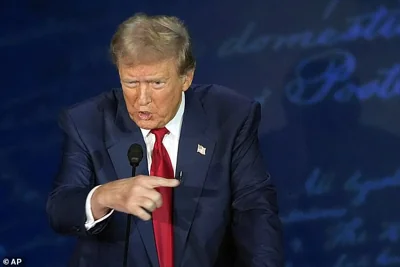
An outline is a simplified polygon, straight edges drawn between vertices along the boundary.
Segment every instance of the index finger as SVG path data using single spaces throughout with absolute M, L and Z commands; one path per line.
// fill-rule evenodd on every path
M 180 184 L 178 180 L 174 178 L 169 178 L 171 179 L 155 176 L 149 176 L 148 183 L 147 183 L 151 188 L 162 187 L 175 187 L 179 185 Z

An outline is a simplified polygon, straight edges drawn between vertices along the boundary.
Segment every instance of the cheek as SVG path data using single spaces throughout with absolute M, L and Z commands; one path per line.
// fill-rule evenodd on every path
M 137 94 L 132 91 L 124 91 L 123 93 L 125 101 L 127 105 L 128 110 L 130 110 L 134 107 L 137 100 Z
M 135 97 L 136 99 L 136 94 L 134 90 L 130 90 L 124 89 L 123 92 L 125 99 L 126 99 L 130 101 L 134 101 Z
M 166 107 L 164 106 L 168 106 L 171 101 L 171 93 L 170 93 L 167 91 L 164 92 L 162 91 L 158 92 L 155 92 L 152 97 L 152 103 L 154 103 L 158 108 L 163 109 Z
M 162 117 L 169 116 L 172 111 L 173 113 L 178 104 L 181 97 L 181 93 L 177 94 L 176 93 L 172 91 L 173 92 L 167 92 L 157 95 L 158 96 L 153 95 L 153 101 L 152 103 L 155 110 L 154 110 L 156 114 L 160 115 Z

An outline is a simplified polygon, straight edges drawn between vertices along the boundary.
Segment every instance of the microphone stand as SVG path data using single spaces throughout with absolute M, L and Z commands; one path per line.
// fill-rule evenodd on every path
M 131 227 L 132 215 L 131 214 L 127 214 L 127 219 L 126 234 L 124 251 L 123 266 L 123 267 L 127 267 L 127 262 L 128 258 L 130 234 Z M 135 177 L 136 169 L 137 165 L 132 165 L 132 177 Z

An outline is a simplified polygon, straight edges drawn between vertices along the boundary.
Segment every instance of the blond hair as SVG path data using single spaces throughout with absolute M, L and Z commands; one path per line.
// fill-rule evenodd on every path
M 132 65 L 151 63 L 157 62 L 163 60 L 172 59 L 176 60 L 177 68 L 179 74 L 184 76 L 189 70 L 194 70 L 196 63 L 192 50 L 192 46 L 187 28 L 181 20 L 173 16 L 150 16 L 143 13 L 137 13 L 120 24 L 112 39 L 110 46 L 110 50 L 113 63 L 118 67 L 119 64 Z

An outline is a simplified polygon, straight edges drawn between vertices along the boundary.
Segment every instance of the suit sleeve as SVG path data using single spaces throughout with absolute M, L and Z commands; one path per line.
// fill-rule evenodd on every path
M 232 172 L 233 204 L 233 224 L 232 229 L 237 249 L 237 259 L 236 266 L 247 267 L 284 267 L 283 243 L 282 226 L 278 214 L 277 196 L 275 188 L 271 181 L 270 175 L 266 172 L 259 146 L 258 131 L 261 115 L 261 108 L 259 103 L 253 103 L 245 121 L 235 140 L 232 157 Z
M 64 134 L 64 138 L 62 148 L 62 156 L 60 166 L 57 174 L 53 182 L 52 188 L 47 201 L 46 209 L 51 227 L 58 233 L 68 235 L 84 236 L 96 234 L 102 231 L 107 224 L 108 220 L 105 220 L 97 224 L 89 230 L 85 229 L 86 215 L 85 204 L 89 193 L 94 187 L 94 171 L 90 155 L 87 149 L 82 141 L 70 115 L 64 111 L 60 116 L 59 121 L 59 125 Z

